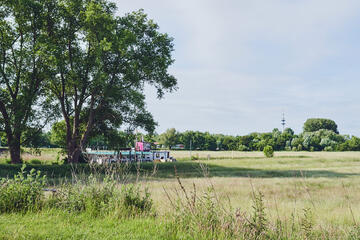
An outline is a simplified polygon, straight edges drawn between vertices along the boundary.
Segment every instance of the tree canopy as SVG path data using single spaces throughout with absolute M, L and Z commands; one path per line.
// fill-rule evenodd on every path
M 158 97 L 161 98 L 166 90 L 170 92 L 176 89 L 177 80 L 168 73 L 168 68 L 174 61 L 171 56 L 173 49 L 172 38 L 158 31 L 158 25 L 148 18 L 142 10 L 119 17 L 115 15 L 116 5 L 103 0 L 59 0 L 46 21 L 48 27 L 46 51 L 48 66 L 51 70 L 52 76 L 47 83 L 48 93 L 55 105 L 59 106 L 65 123 L 66 133 L 66 144 L 69 162 L 77 162 L 82 149 L 87 143 L 91 134 L 95 132 L 110 132 L 124 124 L 128 124 L 131 128 L 141 127 L 150 132 L 154 130 L 156 124 L 150 112 L 146 110 L 144 91 L 145 86 L 152 85 L 157 89 Z
M 171 149 L 171 147 L 177 144 L 178 140 L 178 136 L 176 131 L 175 128 L 169 128 L 171 129 L 167 129 L 160 137 L 160 143 Z
M 53 112 L 52 105 L 47 101 L 43 91 L 43 86 L 50 76 L 43 53 L 44 46 L 46 46 L 45 25 L 44 25 L 48 11 L 47 4 L 51 2 L 47 0 L 26 0 L 20 1 L 0 0 L 0 110 L 1 114 L 0 121 L 0 126 L 5 133 L 10 151 L 11 159 L 12 163 L 20 163 L 20 145 L 30 141 L 25 136 L 30 136 L 36 134 L 48 121 L 51 117 Z M 33 134 L 25 134 L 30 131 Z
M 41 129 L 41 124 L 45 124 L 49 118 L 45 113 L 58 118 L 61 114 L 64 121 L 61 123 L 65 129 L 65 142 L 57 138 L 59 145 L 66 145 L 69 162 L 77 162 L 82 150 L 92 135 L 103 133 L 110 135 L 121 126 L 125 125 L 131 129 L 140 127 L 151 133 L 155 129 L 156 123 L 151 114 L 146 108 L 144 89 L 148 86 L 155 86 L 159 98 L 163 97 L 164 93 L 176 90 L 178 81 L 167 70 L 174 61 L 172 57 L 173 39 L 166 34 L 159 32 L 159 26 L 154 22 L 141 10 L 116 17 L 116 5 L 106 0 L 24 0 L 20 1 L 0 0 L 0 89 L 0 109 L 1 115 L 0 124 L 6 134 L 13 162 L 20 162 L 20 144 L 25 132 L 29 130 Z M 61 125 L 57 125 L 54 131 Z
M 334 121 L 330 119 L 320 118 L 309 118 L 311 119 L 307 119 L 305 123 L 303 128 L 304 132 L 314 132 L 319 130 L 322 129 L 330 130 L 336 133 L 338 133 L 337 125 Z

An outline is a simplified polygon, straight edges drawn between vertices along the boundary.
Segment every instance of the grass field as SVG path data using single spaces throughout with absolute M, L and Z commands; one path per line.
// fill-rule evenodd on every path
M 198 198 L 207 193 L 209 188 L 213 189 L 214 197 L 219 204 L 227 209 L 237 209 L 250 216 L 254 206 L 254 193 L 260 191 L 263 195 L 264 211 L 267 221 L 274 224 L 280 222 L 286 225 L 285 229 L 290 229 L 295 223 L 296 233 L 300 235 L 291 237 L 295 239 L 312 238 L 335 239 L 356 239 L 360 235 L 352 234 L 360 222 L 360 152 L 276 152 L 274 158 L 264 158 L 263 153 L 259 152 L 192 152 L 199 160 L 190 162 L 190 153 L 186 151 L 176 151 L 171 154 L 180 161 L 173 163 L 158 163 L 154 169 L 154 164 L 143 164 L 139 169 L 131 171 L 126 180 L 130 182 L 138 181 L 142 188 L 149 188 L 157 216 L 153 218 L 133 219 L 117 221 L 111 218 L 97 219 L 88 219 L 86 215 L 70 216 L 62 212 L 55 212 L 27 213 L 23 216 L 18 214 L 6 214 L 0 215 L 0 238 L 7 239 L 94 239 L 98 238 L 109 239 L 165 239 L 172 238 L 176 239 L 182 237 L 169 235 L 167 215 L 175 210 L 170 199 L 186 199 L 183 189 L 191 196 L 195 191 Z M 307 218 L 311 228 L 320 234 L 311 236 L 301 235 L 304 231 L 303 226 Z M 55 151 L 43 151 L 42 156 L 43 163 L 51 162 L 57 154 Z M 43 165 L 39 166 L 33 165 L 39 169 L 46 167 L 53 169 L 48 171 L 58 171 L 62 166 Z M 0 172 L 2 176 L 9 170 L 7 164 L 0 164 Z M 176 178 L 174 165 L 182 183 Z M 183 239 L 193 239 L 185 234 Z M 29 153 L 26 160 L 31 161 Z M 289 238 L 293 234 L 289 234 L 284 238 Z M 56 188 L 55 181 L 51 186 Z M 37 225 L 44 226 L 38 229 Z M 77 225 L 82 226 L 79 230 Z
M 350 210 L 351 207 L 355 220 L 360 220 L 360 167 L 360 152 L 277 152 L 274 158 L 266 159 L 261 152 L 244 153 L 240 152 L 234 152 L 234 159 L 220 159 L 201 161 L 209 166 L 209 172 L 212 178 L 187 178 L 182 180 L 185 186 L 190 189 L 193 182 L 201 189 L 205 189 L 209 184 L 213 185 L 220 198 L 226 199 L 230 198 L 232 206 L 244 209 L 251 209 L 251 195 L 253 188 L 264 193 L 269 216 L 274 219 L 278 215 L 289 218 L 289 213 L 306 208 L 314 208 L 316 222 L 327 225 L 347 226 L 353 224 L 354 220 Z M 167 205 L 161 200 L 165 199 L 163 188 L 170 189 L 174 187 L 176 179 L 169 180 L 151 181 L 147 183 L 153 194 L 159 209 Z M 222 157 L 221 152 L 199 152 L 199 156 L 205 156 L 209 154 L 215 156 Z M 174 156 L 183 156 L 183 152 L 178 153 Z M 196 172 L 201 172 L 200 168 L 192 170 Z M 232 153 L 225 152 L 225 156 Z

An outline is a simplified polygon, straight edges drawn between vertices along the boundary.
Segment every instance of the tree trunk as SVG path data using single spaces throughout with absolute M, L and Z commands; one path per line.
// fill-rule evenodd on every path
M 94 107 L 95 100 L 94 96 L 92 96 L 90 106 L 90 113 L 88 122 L 85 131 L 80 139 L 79 134 L 79 121 L 81 121 L 77 118 L 74 118 L 73 126 L 74 126 L 72 135 L 70 131 L 67 132 L 68 138 L 67 136 L 68 148 L 68 162 L 71 163 L 79 163 L 82 150 L 85 145 L 86 144 L 90 134 L 90 132 L 94 123 L 95 110 Z M 68 126 L 67 124 L 67 129 L 70 129 L 70 125 Z
M 12 164 L 19 164 L 23 161 L 21 161 L 20 148 L 20 137 L 13 137 L 9 142 L 9 146 L 11 161 Z
M 68 163 L 79 163 L 79 157 L 81 152 L 75 138 L 72 138 L 68 143 Z

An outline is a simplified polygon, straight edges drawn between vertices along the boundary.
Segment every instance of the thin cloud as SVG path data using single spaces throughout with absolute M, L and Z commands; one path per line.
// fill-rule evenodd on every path
M 358 66 L 360 49 L 358 45 L 359 38 L 358 27 L 360 20 L 360 2 L 353 0 L 319 0 L 289 1 L 280 0 L 260 1 L 211 1 L 207 0 L 191 1 L 156 1 L 135 0 L 131 1 L 117 1 L 120 14 L 143 8 L 148 15 L 158 23 L 161 31 L 169 33 L 175 40 L 175 62 L 170 71 L 179 79 L 179 92 L 166 95 L 164 100 L 155 100 L 155 91 L 151 89 L 146 90 L 149 109 L 161 126 L 156 131 L 161 132 L 170 127 L 174 127 L 180 130 L 197 130 L 231 134 L 245 134 L 255 131 L 269 131 L 280 126 L 281 113 L 285 112 L 290 127 L 300 133 L 304 121 L 309 117 L 331 117 L 338 123 L 340 132 L 360 135 L 359 110 L 358 104 L 360 97 L 357 93 L 360 85 L 357 80 L 360 73 Z

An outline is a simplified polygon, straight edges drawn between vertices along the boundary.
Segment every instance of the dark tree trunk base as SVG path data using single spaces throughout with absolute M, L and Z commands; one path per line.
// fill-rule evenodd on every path
M 20 144 L 18 143 L 12 143 L 14 144 L 10 144 L 9 146 L 11 161 L 12 164 L 18 164 L 22 163 L 20 151 Z

